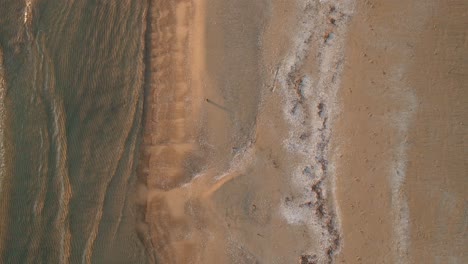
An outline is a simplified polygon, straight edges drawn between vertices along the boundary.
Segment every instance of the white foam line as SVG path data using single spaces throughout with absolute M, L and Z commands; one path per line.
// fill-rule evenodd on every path
M 5 118 L 6 120 L 5 106 L 6 86 L 4 73 L 3 62 L 3 53 L 0 49 L 0 196 L 3 192 L 4 182 L 6 177 L 5 166 L 6 168 L 5 155 Z
M 409 235 L 410 228 L 409 223 L 409 209 L 406 194 L 403 192 L 402 187 L 406 179 L 406 143 L 401 142 L 396 151 L 397 160 L 395 161 L 395 165 L 392 172 L 392 190 L 391 194 L 393 217 L 393 225 L 395 240 L 397 241 L 396 248 L 396 260 L 400 263 L 408 263 Z
M 0 220 L 0 257 L 4 250 L 5 237 L 7 228 L 6 227 L 6 223 L 8 218 L 7 214 L 9 199 L 7 190 L 4 189 L 6 184 L 8 175 L 7 174 L 5 150 L 5 135 L 6 115 L 5 104 L 6 88 L 5 74 L 3 64 L 3 52 L 0 48 L 0 213 L 3 217 Z
M 302 0 L 297 2 L 300 9 L 305 10 L 299 24 L 293 46 L 289 55 L 284 59 L 279 71 L 277 78 L 280 90 L 284 99 L 284 106 L 283 113 L 290 126 L 289 136 L 283 143 L 286 150 L 292 154 L 301 156 L 300 163 L 294 172 L 291 180 L 296 189 L 304 188 L 302 196 L 289 203 L 281 204 L 280 212 L 289 224 L 307 224 L 313 234 L 321 234 L 320 241 L 325 249 L 332 244 L 332 239 L 328 231 L 324 231 L 324 226 L 310 208 L 298 205 L 306 201 L 315 202 L 314 192 L 305 188 L 320 179 L 324 179 L 325 175 L 317 156 L 322 154 L 324 159 L 329 160 L 328 147 L 319 146 L 318 143 L 328 144 L 331 132 L 330 127 L 334 116 L 339 110 L 335 98 L 340 85 L 339 78 L 341 70 L 340 64 L 344 57 L 344 46 L 347 29 L 347 23 L 346 19 L 337 22 L 333 29 L 334 38 L 324 43 L 323 35 L 329 28 L 328 14 L 330 5 L 320 4 L 324 2 L 329 3 L 345 16 L 349 17 L 352 13 L 353 1 L 319 1 Z M 293 114 L 291 110 L 297 103 L 297 93 L 288 82 L 291 74 L 302 67 L 305 57 L 316 55 L 320 67 L 318 76 L 305 76 L 302 80 L 302 92 L 304 99 L 304 110 L 300 107 L 295 109 Z M 319 50 L 309 55 L 311 43 L 319 43 Z M 324 103 L 323 115 L 319 117 L 316 110 L 319 103 Z M 308 178 L 304 175 L 303 170 L 307 165 L 311 165 Z M 326 252 L 321 252 L 317 255 L 323 262 L 326 258 Z M 304 132 L 311 134 L 305 139 L 299 136 Z M 323 188 L 323 197 L 327 199 L 327 188 Z M 328 127 L 323 127 L 324 116 Z M 329 175 L 333 183 L 333 175 Z M 331 169 L 327 174 L 334 173 Z M 337 218 L 336 223 L 339 227 L 339 222 Z M 308 122 L 304 125 L 304 120 Z
M 409 263 L 408 255 L 409 251 L 410 241 L 409 237 L 410 233 L 410 215 L 407 197 L 403 189 L 406 179 L 407 157 L 407 150 L 408 146 L 406 141 L 406 137 L 414 115 L 415 109 L 417 105 L 417 99 L 415 95 L 410 89 L 401 93 L 399 100 L 404 102 L 403 110 L 392 115 L 391 119 L 393 124 L 396 124 L 397 136 L 398 144 L 394 151 L 394 155 L 393 163 L 391 167 L 390 175 L 392 212 L 393 216 L 393 226 L 394 240 L 396 241 L 395 256 L 395 260 L 399 263 Z M 400 67 L 398 76 L 403 72 L 404 67 Z M 403 78 L 397 78 L 401 80 Z

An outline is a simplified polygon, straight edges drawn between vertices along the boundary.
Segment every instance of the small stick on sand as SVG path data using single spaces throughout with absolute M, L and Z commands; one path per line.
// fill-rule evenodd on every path
M 204 100 L 209 103 L 227 112 L 230 112 L 228 109 L 221 105 L 217 103 L 216 103 L 211 100 L 207 98 Z

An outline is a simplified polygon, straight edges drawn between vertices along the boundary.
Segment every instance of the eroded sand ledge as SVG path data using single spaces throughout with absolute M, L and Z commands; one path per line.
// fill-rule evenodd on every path
M 414 71 L 406 62 L 411 50 L 402 43 L 416 41 L 416 37 L 408 37 L 422 28 L 424 12 L 400 3 L 406 12 L 399 14 L 397 6 L 379 1 L 248 1 L 185 0 L 173 1 L 152 0 L 149 12 L 150 54 L 144 137 L 139 171 L 141 182 L 141 203 L 145 208 L 144 226 L 140 229 L 156 262 L 162 263 L 410 263 L 421 256 L 411 250 L 411 205 L 407 194 L 408 160 L 415 159 L 407 143 L 417 111 L 416 104 L 427 99 L 417 93 L 403 76 Z M 408 32 L 402 37 L 397 27 L 391 28 L 386 23 L 398 23 L 398 15 L 385 21 L 378 20 L 386 11 L 408 17 L 418 14 L 413 20 L 408 20 Z M 379 96 L 372 94 L 376 81 L 386 92 Z M 374 63 L 379 60 L 382 70 L 376 73 Z M 432 245 L 438 239 L 424 241 L 421 245 Z M 372 241 L 380 241 L 384 246 L 375 248 Z M 365 43 L 378 43 L 372 48 L 364 48 Z M 383 54 L 390 51 L 392 56 L 382 59 Z M 413 201 L 419 199 L 419 194 L 412 194 Z M 452 257 L 456 259 L 457 249 L 453 249 Z M 377 115 L 379 122 L 368 120 Z M 364 110 L 365 117 L 355 113 Z M 371 34 L 375 41 L 367 39 Z

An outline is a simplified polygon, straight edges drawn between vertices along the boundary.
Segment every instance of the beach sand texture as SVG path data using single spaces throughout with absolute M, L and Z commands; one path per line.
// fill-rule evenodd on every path
M 153 262 L 160 263 L 466 263 L 467 225 L 467 152 L 468 77 L 467 4 L 463 1 L 381 1 L 246 0 L 230 1 L 208 0 L 152 0 L 149 7 L 146 40 L 146 77 L 143 138 L 138 173 L 139 206 L 142 210 L 139 228 Z

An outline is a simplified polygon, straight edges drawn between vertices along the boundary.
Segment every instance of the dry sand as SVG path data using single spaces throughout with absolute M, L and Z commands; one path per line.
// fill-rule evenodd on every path
M 466 124 L 468 111 L 467 64 L 468 52 L 467 31 L 468 21 L 466 1 L 364 1 L 357 3 L 355 15 L 348 34 L 345 68 L 338 98 L 343 106 L 339 120 L 336 125 L 334 158 L 337 169 L 337 202 L 340 208 L 343 237 L 343 246 L 337 259 L 337 263 L 468 263 L 467 248 L 467 161 L 467 133 Z
M 141 183 L 141 206 L 145 209 L 141 229 L 154 260 L 159 263 L 466 263 L 467 225 L 466 165 L 467 65 L 467 5 L 461 1 L 451 1 L 449 5 L 436 1 L 318 1 L 306 0 L 172 1 L 152 0 L 149 12 L 148 63 L 144 137 L 139 172 Z

